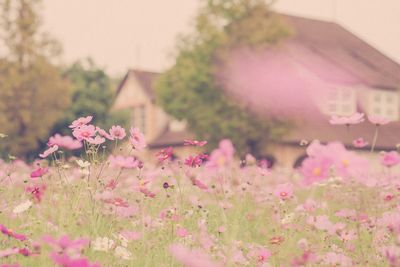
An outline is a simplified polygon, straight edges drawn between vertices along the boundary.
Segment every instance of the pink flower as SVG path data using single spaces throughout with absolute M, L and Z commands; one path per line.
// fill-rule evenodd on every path
M 112 126 L 110 130 L 109 131 L 112 138 L 114 139 L 123 140 L 126 135 L 125 129 L 118 125 L 116 126 Z
M 130 231 L 122 231 L 120 234 L 125 238 L 130 241 L 135 241 L 140 240 L 142 236 L 140 232 Z
M 78 239 L 74 240 L 71 239 L 66 235 L 61 236 L 59 239 L 55 239 L 52 237 L 48 235 L 47 235 L 42 238 L 42 239 L 45 243 L 52 247 L 53 250 L 60 252 L 73 251 L 78 252 L 84 248 L 90 243 L 89 239 L 83 238 Z
M 381 116 L 375 115 L 371 115 L 369 116 L 368 117 L 368 118 L 371 123 L 377 125 L 375 126 L 385 125 L 391 122 L 391 120 Z
M 4 264 L 0 265 L 0 267 L 22 267 L 17 263 L 13 264 Z
M 187 231 L 188 230 L 182 227 L 178 227 L 176 231 L 177 236 L 183 238 L 189 235 L 189 232 Z
M 203 190 L 208 190 L 208 186 L 205 184 L 200 180 L 194 177 L 191 177 L 192 184 Z
M 259 250 L 258 248 L 257 255 L 257 261 L 260 265 L 261 264 L 265 262 L 270 258 L 272 254 L 268 249 L 264 248 L 260 248 Z
M 364 121 L 364 114 L 362 113 L 354 113 L 353 115 L 349 116 L 339 116 L 333 115 L 330 120 L 330 124 L 337 125 L 347 125 L 358 124 Z
M 44 185 L 37 185 L 39 186 L 33 185 L 35 186 L 28 186 L 25 188 L 25 192 L 31 194 L 32 198 L 37 202 L 40 202 L 43 196 L 45 189 L 46 191 L 46 186 Z
M 74 140 L 71 136 L 62 136 L 59 134 L 55 134 L 54 136 L 49 138 L 49 141 L 47 145 L 50 146 L 58 145 L 60 148 L 64 148 L 69 150 L 73 150 L 78 149 L 82 147 L 82 143 L 78 140 Z
M 94 136 L 96 132 L 96 130 L 95 126 L 91 125 L 82 125 L 82 126 L 75 128 L 74 127 L 73 133 L 72 133 L 74 137 L 80 141 L 89 139 L 90 138 Z
M 208 159 L 208 155 L 202 154 L 200 154 L 193 157 L 194 156 L 190 156 L 186 159 L 185 160 L 184 164 L 190 167 L 196 168 L 194 167 L 200 167 L 203 162 Z
M 284 183 L 286 184 L 281 184 L 277 186 L 274 192 L 274 195 L 281 199 L 281 200 L 285 200 L 289 199 L 293 197 L 293 185 L 289 183 Z
M 359 139 L 352 140 L 354 141 L 352 142 L 354 147 L 359 148 L 363 148 L 367 146 L 368 144 L 369 143 L 363 140 L 365 139 L 361 138 L 357 138 Z
M 184 145 L 187 146 L 191 146 L 189 145 L 195 146 L 202 147 L 206 145 L 207 143 L 207 141 L 203 141 L 191 140 L 184 140 Z
M 129 204 L 122 199 L 120 198 L 115 198 L 111 199 L 108 199 L 104 200 L 105 203 L 113 205 L 119 207 L 129 207 Z
M 302 266 L 306 266 L 309 264 L 313 263 L 317 260 L 317 256 L 313 253 L 311 251 L 307 250 L 306 252 L 305 250 L 301 256 L 302 257 L 295 257 L 291 262 L 291 266 L 295 267 Z
M 156 158 L 157 156 L 158 160 L 162 162 L 166 160 L 171 159 L 173 154 L 173 150 L 172 147 L 168 147 L 164 149 L 163 149 L 160 151 L 156 153 Z
M 92 121 L 93 117 L 94 116 L 86 116 L 88 117 L 83 117 L 76 119 L 78 120 L 73 121 L 71 125 L 70 124 L 69 128 L 77 128 L 87 124 Z
M 17 248 L 7 248 L 9 249 L 1 250 L 0 253 L 0 258 L 7 257 L 11 256 L 12 255 L 18 254 L 19 253 L 19 249 Z
M 100 265 L 96 263 L 92 264 L 85 258 L 72 258 L 66 254 L 59 254 L 55 252 L 52 252 L 50 256 L 56 264 L 60 265 L 63 267 L 100 267 Z
M 155 198 L 156 196 L 156 194 L 152 192 L 147 188 L 143 186 L 139 188 L 139 191 L 142 193 L 146 196 L 150 198 Z
M 99 128 L 101 127 L 96 127 L 96 130 L 99 135 L 108 139 L 109 140 L 114 140 L 114 138 L 107 132 L 103 129 Z
M 387 167 L 391 167 L 396 165 L 400 163 L 400 154 L 395 151 L 391 151 L 389 152 L 385 152 L 381 155 L 381 159 L 380 160 L 381 164 Z
M 42 168 L 40 167 L 38 168 L 31 173 L 30 176 L 32 178 L 36 178 L 41 177 L 48 172 L 48 168 Z
M 56 145 L 54 145 L 52 146 L 46 150 L 41 154 L 38 155 L 42 158 L 45 158 L 49 156 L 51 154 L 57 151 L 60 148 Z
M 20 241 L 24 241 L 28 238 L 25 235 L 16 233 L 13 230 L 9 229 L 3 225 L 1 223 L 0 226 L 0 231 L 5 235 L 11 237 Z
M 91 138 L 93 137 L 86 139 L 87 142 L 95 145 L 99 145 L 105 142 L 106 141 L 105 138 L 98 136 L 94 137 L 96 138 Z
M 131 127 L 130 132 L 130 136 L 129 140 L 133 148 L 139 151 L 143 150 L 146 146 L 146 143 L 145 138 L 142 132 L 137 128 Z
M 192 250 L 179 244 L 174 244 L 169 247 L 169 250 L 173 257 L 180 263 L 185 267 L 221 267 L 222 265 L 213 261 L 207 254 L 202 251 L 198 249 L 194 249 Z
M 134 158 L 135 157 L 129 156 L 130 157 L 116 156 L 110 155 L 108 159 L 112 167 L 117 167 L 130 169 L 139 167 L 139 161 Z

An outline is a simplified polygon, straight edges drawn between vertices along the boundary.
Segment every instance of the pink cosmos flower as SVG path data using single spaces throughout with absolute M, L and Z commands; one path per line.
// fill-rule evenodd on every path
M 58 150 L 60 148 L 56 145 L 54 145 L 52 146 L 46 150 L 41 154 L 38 155 L 42 158 L 46 158 L 47 157 Z
M 115 139 L 122 140 L 126 136 L 126 132 L 125 129 L 118 125 L 116 127 L 114 124 L 109 131 L 112 138 Z
M 1 223 L 0 226 L 0 231 L 5 235 L 11 237 L 20 241 L 24 241 L 28 238 L 25 235 L 16 233 L 13 230 L 9 229 L 3 225 Z
M 183 238 L 189 235 L 189 232 L 187 231 L 188 230 L 182 227 L 178 227 L 176 231 L 177 236 Z
M 155 198 L 156 196 L 156 194 L 152 192 L 147 188 L 143 186 L 144 187 L 140 187 L 139 190 L 142 193 L 146 196 L 150 198 Z
M 108 139 L 109 140 L 114 140 L 114 139 L 108 132 L 103 129 L 99 127 L 96 127 L 96 132 L 101 136 Z
M 364 121 L 364 115 L 363 113 L 359 113 L 357 112 L 350 116 L 339 116 L 333 115 L 330 120 L 330 124 L 337 125 L 349 125 L 358 124 Z
M 281 184 L 277 186 L 274 192 L 274 195 L 281 199 L 281 200 L 285 200 L 289 199 L 293 197 L 293 184 L 289 183 L 284 183 L 286 184 Z
M 191 140 L 184 140 L 184 145 L 187 146 L 191 146 L 189 145 L 195 146 L 202 147 L 206 145 L 207 143 L 207 141 L 203 141 Z
M 94 116 L 86 116 L 88 117 L 83 117 L 76 119 L 78 120 L 73 121 L 71 125 L 70 124 L 69 128 L 77 128 L 87 124 L 92 121 L 93 117 Z
M 114 198 L 112 199 L 108 199 L 104 200 L 105 203 L 113 205 L 119 207 L 129 207 L 129 203 L 128 203 L 122 199 L 120 198 Z
M 45 190 L 46 190 L 46 186 L 44 185 L 34 185 L 32 186 L 28 186 L 25 188 L 25 192 L 31 194 L 32 198 L 37 202 L 39 202 L 41 201 Z
M 398 152 L 394 151 L 389 151 L 391 152 L 386 152 L 382 154 L 380 160 L 381 164 L 387 167 L 391 167 L 396 165 L 400 163 L 400 156 Z
M 58 252 L 60 252 L 73 251 L 78 252 L 84 248 L 90 243 L 89 239 L 83 238 L 72 240 L 69 236 L 65 235 L 61 236 L 58 240 L 48 235 L 47 235 L 43 237 L 42 238 L 43 242 L 47 244 L 52 247 L 52 249 Z
M 62 136 L 59 134 L 55 134 L 55 135 L 49 138 L 49 142 L 47 144 L 48 146 L 52 146 L 57 145 L 61 148 L 64 148 L 69 150 L 73 150 L 78 149 L 82 147 L 82 143 L 78 140 L 74 140 L 71 136 Z
M 9 249 L 1 250 L 0 253 L 0 258 L 7 257 L 12 256 L 10 255 L 15 255 L 19 253 L 19 249 L 17 248 L 7 248 Z
M 0 265 L 0 267 L 22 267 L 17 263 L 13 264 L 4 264 Z
M 85 258 L 72 258 L 66 254 L 59 254 L 55 252 L 52 252 L 50 256 L 55 263 L 62 266 L 63 267 L 100 267 L 100 265 L 96 263 L 92 264 Z
M 135 157 L 129 156 L 130 157 L 116 156 L 110 155 L 108 159 L 112 167 L 117 167 L 130 169 L 139 167 L 139 161 L 134 158 Z
M 40 168 L 38 168 L 31 173 L 30 176 L 32 178 L 36 178 L 41 177 L 45 174 L 49 172 L 47 171 L 50 169 L 46 168 L 38 167 Z
M 105 138 L 104 138 L 100 136 L 96 136 L 95 138 L 91 138 L 93 137 L 86 139 L 87 142 L 95 145 L 99 145 L 105 142 L 106 141 Z
M 264 248 L 261 248 L 256 252 L 257 256 L 257 262 L 260 266 L 261 265 L 266 262 L 270 258 L 272 254 L 268 249 Z
M 89 139 L 90 138 L 94 136 L 96 132 L 96 130 L 95 126 L 91 125 L 82 125 L 82 126 L 75 128 L 74 127 L 73 133 L 72 133 L 75 138 L 80 141 Z
M 184 164 L 188 166 L 193 168 L 200 167 L 202 163 L 208 159 L 208 155 L 202 154 L 201 154 L 194 156 L 190 156 L 186 159 L 185 160 Z
M 190 178 L 193 185 L 198 187 L 199 188 L 203 190 L 208 190 L 208 186 L 200 180 L 194 177 L 192 177 Z
M 133 148 L 139 151 L 143 150 L 146 146 L 146 143 L 144 135 L 138 128 L 131 127 L 130 131 L 130 135 L 129 140 Z
M 373 124 L 377 126 L 384 125 L 385 125 L 391 122 L 391 120 L 381 116 L 373 115 L 369 115 L 371 116 L 368 116 L 369 121 Z
M 368 144 L 369 143 L 363 140 L 365 139 L 361 138 L 356 138 L 358 139 L 353 140 L 353 142 L 352 142 L 354 147 L 359 148 L 363 148 L 367 146 Z
M 160 162 L 162 162 L 166 160 L 172 159 L 173 152 L 173 148 L 172 147 L 168 147 L 164 149 L 163 149 L 160 151 L 156 153 L 156 156 Z
M 184 266 L 187 267 L 221 267 L 222 265 L 213 261 L 209 256 L 202 251 L 198 249 L 194 249 L 192 250 L 179 244 L 174 244 L 169 247 L 169 250 L 173 257 Z

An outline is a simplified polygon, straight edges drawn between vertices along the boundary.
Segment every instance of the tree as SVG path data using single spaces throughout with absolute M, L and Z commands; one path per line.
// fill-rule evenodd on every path
M 65 70 L 63 76 L 71 83 L 72 89 L 72 104 L 68 110 L 53 127 L 52 134 L 57 133 L 70 134 L 68 127 L 72 121 L 79 117 L 91 115 L 95 116 L 93 122 L 100 127 L 108 128 L 114 124 L 126 125 L 128 121 L 128 114 L 121 112 L 112 112 L 111 109 L 114 102 L 115 95 L 111 87 L 111 80 L 103 70 L 96 66 L 94 62 L 90 59 L 77 62 L 73 64 Z
M 62 79 L 60 71 L 50 60 L 56 57 L 60 51 L 60 46 L 47 36 L 39 32 L 40 24 L 38 12 L 40 0 L 0 0 L 0 46 L 5 53 L 0 59 L 0 130 L 9 136 L 6 140 L 5 148 L 7 152 L 19 156 L 24 156 L 37 149 L 39 142 L 47 138 L 48 132 L 54 123 L 69 105 L 69 90 L 68 83 Z
M 215 75 L 225 59 L 233 49 L 244 46 L 256 49 L 275 44 L 290 34 L 290 30 L 269 8 L 263 0 L 208 0 L 198 15 L 195 22 L 195 33 L 180 38 L 177 48 L 178 52 L 175 65 L 163 74 L 156 83 L 156 89 L 158 100 L 168 113 L 177 118 L 186 120 L 190 130 L 197 134 L 199 138 L 207 139 L 211 144 L 216 145 L 220 139 L 225 138 L 231 139 L 242 156 L 249 152 L 257 156 L 262 153 L 262 149 L 268 141 L 276 138 L 284 132 L 286 124 L 274 118 L 262 118 L 225 94 L 218 82 Z

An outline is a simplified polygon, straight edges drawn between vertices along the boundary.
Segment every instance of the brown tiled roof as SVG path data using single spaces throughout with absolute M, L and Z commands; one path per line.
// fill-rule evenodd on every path
M 136 79 L 142 87 L 151 100 L 154 101 L 155 99 L 155 94 L 153 86 L 153 83 L 158 76 L 161 74 L 159 73 L 153 72 L 134 69 L 130 69 L 123 79 L 119 85 L 116 94 L 118 95 L 120 91 L 125 84 L 128 78 L 128 77 L 132 76 L 136 78 Z
M 372 87 L 380 87 L 390 89 L 397 89 L 400 85 L 400 65 L 377 50 L 370 45 L 336 23 L 299 17 L 286 15 L 281 15 L 286 22 L 293 28 L 294 33 L 290 40 L 296 45 L 305 47 L 326 60 L 337 65 L 341 68 L 350 72 L 362 81 L 364 85 Z
M 176 132 L 167 130 L 152 142 L 149 144 L 149 148 L 156 148 L 170 146 L 182 146 L 185 139 L 191 139 L 195 136 L 193 134 L 187 131 L 178 131 Z

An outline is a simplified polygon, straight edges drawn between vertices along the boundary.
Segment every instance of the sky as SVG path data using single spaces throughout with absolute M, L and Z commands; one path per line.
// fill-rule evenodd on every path
M 104 68 L 112 75 L 122 75 L 130 68 L 136 68 L 155 71 L 163 71 L 173 63 L 174 46 L 178 35 L 190 31 L 200 0 L 43 0 L 43 28 L 62 43 L 64 49 L 63 62 L 69 63 L 81 58 L 92 57 L 98 65 Z M 400 63 L 400 0 L 277 0 L 274 7 L 277 12 L 337 22 L 381 51 Z

